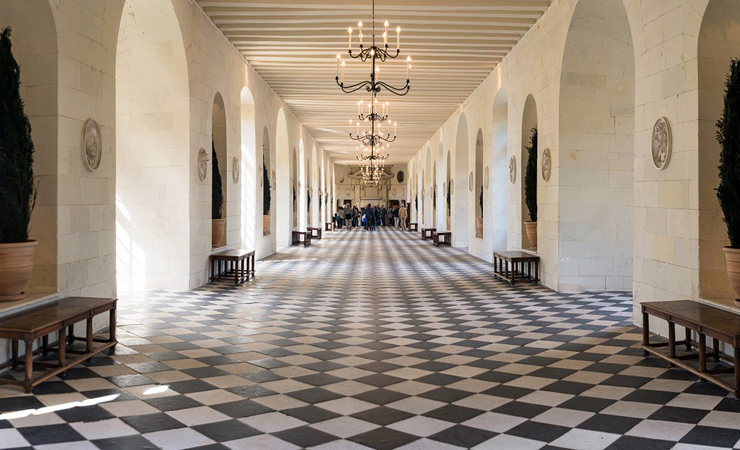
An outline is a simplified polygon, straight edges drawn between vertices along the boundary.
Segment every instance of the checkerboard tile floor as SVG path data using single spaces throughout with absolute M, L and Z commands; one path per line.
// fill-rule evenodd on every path
M 640 330 L 631 325 L 632 298 L 625 292 L 605 292 L 565 295 L 540 287 L 512 287 L 493 280 L 490 265 L 453 248 L 438 248 L 406 231 L 330 232 L 307 248 L 290 248 L 257 264 L 257 277 L 241 288 L 215 283 L 185 293 L 151 292 L 120 299 L 119 345 L 114 355 L 99 357 L 39 386 L 30 396 L 14 388 L 0 387 L 0 448 L 86 449 L 165 448 L 296 449 L 458 449 L 639 449 L 740 448 L 740 404 L 727 393 L 653 357 L 645 358 L 639 348 Z

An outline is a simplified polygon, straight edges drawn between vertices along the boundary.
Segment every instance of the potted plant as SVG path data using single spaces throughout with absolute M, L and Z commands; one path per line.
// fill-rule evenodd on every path
M 224 241 L 225 237 L 226 220 L 223 216 L 223 198 L 222 179 L 220 174 L 217 155 L 214 142 L 212 139 L 212 158 L 213 162 L 212 167 L 212 248 L 221 247 L 225 245 Z
M 721 147 L 720 156 L 719 177 L 720 181 L 717 191 L 717 195 L 727 228 L 730 245 L 723 248 L 726 259 L 726 267 L 729 279 L 736 293 L 740 298 L 740 133 L 740 78 L 740 59 L 731 60 L 730 71 L 727 77 L 724 101 L 724 111 L 717 123 L 717 139 Z M 736 299 L 735 303 L 740 307 L 740 299 Z
M 436 228 L 436 215 L 437 195 L 437 188 L 436 183 L 433 187 L 433 192 L 432 213 L 432 219 L 433 217 L 432 226 L 434 228 Z
M 268 171 L 266 165 L 265 159 L 263 155 L 263 235 L 270 235 L 270 220 L 271 198 L 271 188 Z
M 446 222 L 447 230 L 451 230 L 451 183 L 448 179 L 447 186 L 447 191 L 446 195 L 447 199 L 447 207 Z
M 29 121 L 25 114 L 19 90 L 20 84 L 20 70 L 11 52 L 10 28 L 5 28 L 0 36 L 0 162 L 0 241 L 0 301 L 14 301 L 23 299 L 26 295 L 24 291 L 32 272 L 37 241 L 29 239 L 29 225 L 36 198 L 36 192 L 33 181 L 33 165 L 34 145 L 31 138 L 31 129 Z
M 292 197 L 293 215 L 293 227 L 297 227 L 297 212 L 296 203 L 297 199 L 295 181 L 293 183 L 292 189 L 293 199 Z
M 528 158 L 525 170 L 524 185 L 525 203 L 529 213 L 530 221 L 524 221 L 525 231 L 534 251 L 537 249 L 537 159 L 537 144 L 538 133 L 537 128 L 533 128 L 530 140 L 530 145 L 526 148 L 528 151 Z
M 476 238 L 483 238 L 483 185 L 481 185 L 481 191 L 479 197 L 479 205 L 481 213 L 481 217 L 476 217 Z

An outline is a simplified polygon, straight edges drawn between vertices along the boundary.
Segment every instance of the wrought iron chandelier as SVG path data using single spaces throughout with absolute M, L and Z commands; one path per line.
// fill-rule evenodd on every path
M 375 24 L 375 0 L 372 4 L 372 39 L 369 47 L 364 47 L 363 41 L 362 22 L 358 21 L 359 41 L 359 52 L 353 52 L 352 47 L 353 28 L 349 27 L 348 53 L 351 58 L 365 62 L 371 60 L 371 68 L 370 79 L 358 83 L 345 86 L 344 81 L 344 72 L 345 62 L 341 60 L 341 55 L 337 53 L 337 71 L 335 80 L 344 93 L 352 93 L 364 88 L 374 96 L 383 89 L 400 96 L 406 95 L 410 89 L 410 78 L 411 58 L 407 56 L 407 75 L 405 85 L 400 88 L 379 80 L 379 68 L 376 62 L 384 62 L 388 59 L 398 58 L 400 54 L 400 26 L 396 28 L 396 50 L 389 52 L 388 37 L 389 39 L 388 28 L 389 24 L 387 19 L 384 24 L 385 28 L 383 35 L 383 47 L 376 45 Z
M 397 122 L 392 124 L 388 119 L 388 101 L 382 105 L 382 113 L 376 110 L 378 103 L 376 99 L 368 103 L 367 113 L 363 113 L 363 101 L 358 102 L 358 121 L 350 120 L 350 130 L 349 135 L 352 140 L 359 141 L 363 146 L 370 147 L 378 147 L 384 143 L 389 143 L 395 141 L 397 136 Z M 383 131 L 383 123 L 388 121 L 385 127 L 387 131 Z M 391 135 L 391 124 L 393 128 Z M 356 131 L 353 136 L 353 129 Z

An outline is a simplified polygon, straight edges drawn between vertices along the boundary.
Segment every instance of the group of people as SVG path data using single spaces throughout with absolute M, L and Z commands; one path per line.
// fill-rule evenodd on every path
M 335 224 L 336 229 L 343 229 L 350 230 L 362 225 L 365 231 L 374 231 L 378 227 L 393 227 L 404 230 L 407 228 L 407 224 L 408 210 L 404 204 L 387 208 L 383 205 L 379 206 L 374 206 L 370 204 L 361 209 L 346 203 L 338 209 L 334 216 Z

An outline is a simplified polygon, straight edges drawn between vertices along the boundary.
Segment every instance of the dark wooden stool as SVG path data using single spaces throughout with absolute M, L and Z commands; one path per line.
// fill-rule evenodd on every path
M 291 245 L 298 245 L 302 243 L 305 246 L 309 246 L 311 243 L 311 233 L 303 231 L 292 231 L 292 238 Z
M 255 252 L 244 249 L 235 249 L 231 250 L 227 250 L 210 255 L 210 281 L 229 276 L 233 276 L 235 285 L 239 285 L 249 280 L 249 278 L 254 276 L 255 272 Z
M 308 231 L 311 235 L 311 239 L 318 239 L 318 240 L 322 239 L 322 229 L 319 227 L 308 227 L 307 229 Z
M 433 237 L 433 233 L 436 232 L 436 228 L 422 228 L 421 233 L 421 239 L 423 240 L 430 239 Z
M 539 256 L 529 254 L 518 251 L 504 251 L 500 252 L 494 252 L 494 276 L 510 283 L 514 285 L 519 282 L 539 283 Z
M 324 231 L 334 231 L 334 222 L 325 222 L 325 227 Z
M 411 231 L 418 231 L 418 223 L 412 222 L 411 223 L 410 221 L 408 230 Z
M 437 246 L 442 245 L 451 245 L 451 232 L 447 231 L 449 232 L 434 232 L 433 235 L 433 244 Z

